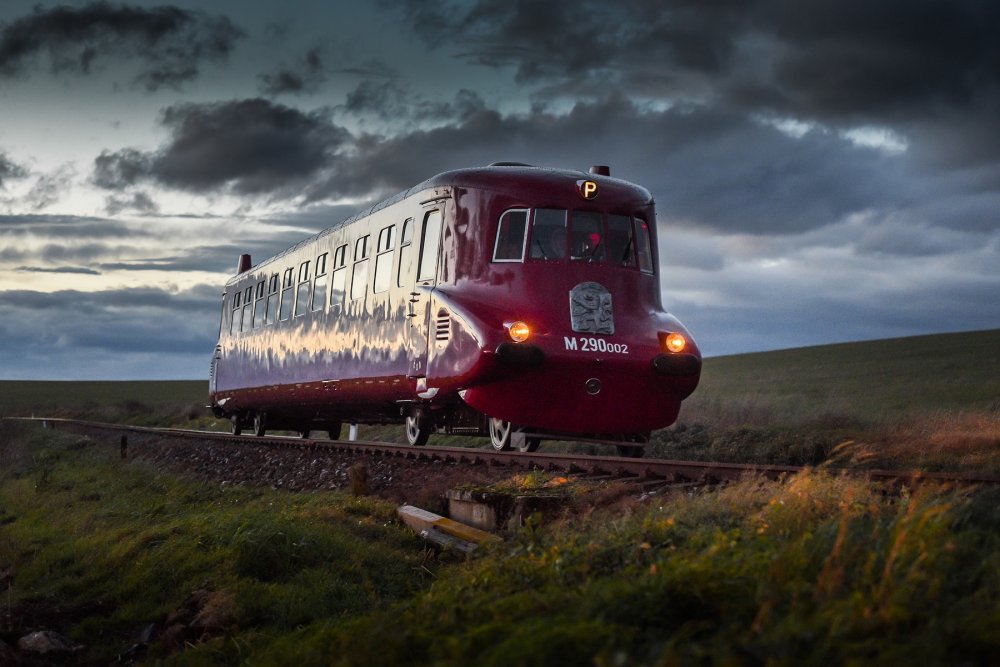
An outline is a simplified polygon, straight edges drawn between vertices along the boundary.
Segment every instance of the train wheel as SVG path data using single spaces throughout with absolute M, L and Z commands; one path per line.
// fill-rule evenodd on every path
M 511 436 L 513 429 L 510 422 L 495 418 L 489 418 L 489 430 L 491 446 L 498 451 L 507 451 L 511 449 Z
M 642 458 L 644 455 L 644 449 L 642 446 L 626 445 L 617 445 L 619 456 L 626 458 Z
M 525 452 L 532 452 L 536 451 L 539 447 L 542 439 L 535 437 L 526 437 L 524 441 L 524 445 L 522 447 L 518 447 L 518 451 Z
M 262 438 L 266 433 L 266 418 L 264 413 L 259 412 L 254 415 L 253 426 L 255 435 Z
M 241 435 L 242 429 L 242 422 L 238 414 L 235 414 L 230 417 L 231 427 L 231 434 L 236 436 Z
M 433 422 L 428 413 L 421 409 L 417 408 L 406 417 L 405 428 L 407 442 L 412 446 L 425 446 L 434 429 Z
M 338 440 L 341 438 L 342 428 L 342 422 L 338 421 L 336 422 L 331 422 L 328 426 L 327 430 L 328 430 L 329 439 L 334 440 Z
M 521 452 L 533 452 L 537 450 L 540 444 L 541 439 L 537 437 L 525 437 L 523 445 L 515 446 L 512 443 L 512 435 L 518 429 L 509 422 L 500 419 L 490 418 L 489 421 L 490 441 L 493 448 L 498 451 L 507 451 L 512 449 L 516 449 Z

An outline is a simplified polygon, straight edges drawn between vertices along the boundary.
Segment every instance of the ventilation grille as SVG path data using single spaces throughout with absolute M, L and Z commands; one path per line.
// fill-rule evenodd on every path
M 435 324 L 435 340 L 441 342 L 445 342 L 450 339 L 451 327 L 451 321 L 450 314 L 445 310 L 443 309 L 438 312 Z

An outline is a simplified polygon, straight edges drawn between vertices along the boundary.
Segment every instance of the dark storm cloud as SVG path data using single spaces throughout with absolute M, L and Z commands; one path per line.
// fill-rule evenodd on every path
M 11 160 L 4 151 L 0 151 L 0 188 L 3 188 L 7 181 L 23 178 L 28 174 L 25 168 Z
M 385 194 L 407 188 L 438 172 L 498 160 L 516 160 L 547 166 L 587 169 L 591 164 L 611 164 L 612 174 L 642 184 L 655 194 L 660 215 L 704 226 L 761 233 L 798 232 L 832 223 L 851 212 L 908 202 L 917 195 L 901 174 L 902 167 L 877 151 L 856 146 L 834 134 L 815 131 L 796 139 L 768 124 L 741 116 L 698 108 L 645 111 L 619 96 L 598 102 L 578 104 L 565 115 L 542 112 L 505 116 L 490 110 L 477 111 L 460 123 L 388 138 L 360 137 L 350 158 L 338 163 L 329 179 L 317 185 L 311 196 L 316 199 L 363 194 L 376 189 Z M 559 165 L 550 162 L 558 154 Z
M 354 75 L 366 78 L 395 78 L 399 77 L 399 71 L 380 60 L 376 59 L 370 59 L 356 65 L 339 68 L 336 72 Z
M 86 74 L 108 61 L 141 63 L 136 82 L 150 91 L 166 86 L 175 87 L 196 77 L 203 62 L 224 60 L 244 33 L 226 17 L 170 6 L 146 8 L 98 2 L 78 7 L 60 6 L 49 9 L 36 6 L 31 14 L 0 25 L 0 75 L 13 76 L 21 74 L 44 52 L 48 53 L 52 72 Z
M 187 291 L 171 292 L 148 288 L 139 288 L 90 292 L 67 290 L 50 293 L 22 290 L 0 292 L 0 335 L 6 343 L 0 349 L 0 364 L 6 378 L 21 377 L 69 379 L 74 376 L 129 378 L 198 377 L 207 375 L 208 360 L 218 331 L 219 291 L 217 286 L 204 285 Z
M 271 193 L 294 184 L 304 182 L 331 164 L 335 154 L 349 138 L 349 134 L 319 113 L 307 113 L 259 98 L 245 100 L 207 104 L 181 104 L 164 109 L 160 122 L 171 131 L 170 142 L 155 152 L 143 152 L 133 149 L 105 152 L 96 158 L 93 179 L 96 184 L 107 189 L 123 189 L 140 182 L 150 181 L 166 187 L 197 192 L 230 191 L 246 195 Z
M 996 120 L 1000 112 L 1000 3 L 969 0 L 942 3 L 931 0 L 893 0 L 847 7 L 838 0 L 819 0 L 807 3 L 778 0 L 662 3 L 658 0 L 627 0 L 611 3 L 595 0 L 558 0 L 541 4 L 525 0 L 482 0 L 470 3 L 409 1 L 404 16 L 431 47 L 451 48 L 460 58 L 486 66 L 514 68 L 518 81 L 539 85 L 535 93 L 557 96 L 599 96 L 617 88 L 641 97 L 725 105 L 729 109 L 813 119 L 838 127 L 865 125 L 891 126 L 916 139 L 916 152 L 927 161 L 952 165 L 980 164 L 1000 158 L 1000 137 Z
M 489 66 L 514 66 L 520 80 L 571 79 L 612 71 L 672 80 L 682 96 L 696 91 L 679 87 L 704 79 L 690 79 L 691 72 L 707 77 L 717 85 L 728 86 L 726 76 L 735 72 L 746 74 L 743 58 L 748 55 L 761 59 L 760 79 L 744 89 L 748 103 L 779 103 L 792 110 L 812 114 L 911 112 L 924 105 L 941 103 L 965 106 L 972 103 L 981 89 L 1000 86 L 1000 5 L 972 0 L 942 3 L 931 0 L 898 0 L 847 7 L 837 0 L 819 0 L 807 3 L 778 0 L 661 3 L 657 0 L 627 0 L 611 3 L 595 0 L 558 0 L 540 5 L 529 0 L 485 0 L 460 4 L 410 0 L 405 15 L 430 46 L 457 44 L 460 55 Z
M 258 89 L 262 95 L 273 96 L 284 94 L 291 94 L 296 95 L 316 92 L 326 79 L 320 48 L 312 48 L 298 62 L 291 66 L 283 66 L 272 72 L 258 75 Z
M 347 94 L 345 103 L 337 107 L 338 111 L 363 118 L 372 116 L 401 125 L 408 121 L 418 121 L 435 123 L 445 121 L 461 121 L 476 113 L 486 109 L 485 102 L 476 92 L 466 89 L 460 89 L 451 101 L 432 101 L 411 93 L 393 80 L 382 81 L 364 80 Z

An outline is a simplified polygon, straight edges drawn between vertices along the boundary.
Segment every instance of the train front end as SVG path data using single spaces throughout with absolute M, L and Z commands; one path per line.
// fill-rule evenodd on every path
M 460 294 L 480 339 L 481 356 L 475 373 L 468 375 L 459 395 L 467 404 L 494 419 L 531 433 L 640 442 L 653 430 L 674 424 L 682 401 L 694 391 L 700 379 L 702 355 L 687 329 L 661 306 L 654 204 L 646 189 L 604 175 L 523 169 L 510 176 L 511 191 L 489 192 L 477 203 L 490 219 L 477 225 L 483 238 L 473 244 L 488 254 L 487 261 L 462 276 Z

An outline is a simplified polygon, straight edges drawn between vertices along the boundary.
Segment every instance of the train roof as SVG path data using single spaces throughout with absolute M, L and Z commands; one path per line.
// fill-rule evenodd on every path
M 371 206 L 342 221 L 337 223 L 262 261 L 227 281 L 227 286 L 251 271 L 291 253 L 328 235 L 347 225 L 351 224 L 418 193 L 436 188 L 457 187 L 503 191 L 528 187 L 540 189 L 564 187 L 567 180 L 595 179 L 603 188 L 611 187 L 622 194 L 634 196 L 639 205 L 653 204 L 653 198 L 648 190 L 631 182 L 595 173 L 576 170 L 541 167 L 515 162 L 498 162 L 487 166 L 464 168 L 442 172 Z

